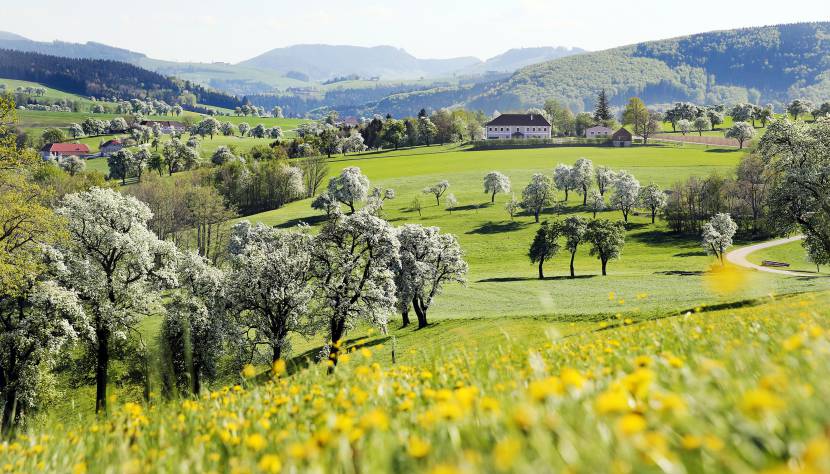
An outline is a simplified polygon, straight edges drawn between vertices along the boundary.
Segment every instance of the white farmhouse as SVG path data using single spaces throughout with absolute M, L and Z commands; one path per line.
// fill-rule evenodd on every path
M 603 126 L 596 126 L 585 129 L 584 136 L 587 138 L 608 138 L 613 134 L 613 130 L 611 128 Z
M 551 138 L 551 125 L 542 115 L 528 114 L 502 114 L 486 124 L 485 125 L 487 139 L 540 139 Z

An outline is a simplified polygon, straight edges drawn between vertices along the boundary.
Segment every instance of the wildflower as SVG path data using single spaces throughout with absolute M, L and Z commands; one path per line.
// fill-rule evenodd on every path
M 528 393 L 533 400 L 538 401 L 542 401 L 551 396 L 564 393 L 562 382 L 558 377 L 548 377 L 544 379 L 532 381 L 528 386 Z
M 72 471 L 73 474 L 86 474 L 88 469 L 86 463 L 84 462 L 79 462 L 74 465 Z
M 266 441 L 264 437 L 257 433 L 248 436 L 245 440 L 245 445 L 250 449 L 254 451 L 259 451 L 265 447 Z
M 684 449 L 691 450 L 697 449 L 701 447 L 703 441 L 701 437 L 695 435 L 687 434 L 682 437 L 681 441 L 681 445 Z
M 491 397 L 483 397 L 481 400 L 481 409 L 486 412 L 494 413 L 494 414 L 499 412 L 499 401 Z
M 521 445 L 519 441 L 513 438 L 509 438 L 499 441 L 496 445 L 493 452 L 494 460 L 494 465 L 498 471 L 507 471 L 512 467 L 515 460 L 521 449 Z
M 446 464 L 442 464 L 433 468 L 430 472 L 430 474 L 458 474 L 460 471 L 455 467 L 451 465 Z
M 246 364 L 242 370 L 242 376 L 247 379 L 253 378 L 256 374 L 256 370 L 254 366 L 251 364 Z
M 742 410 L 750 416 L 758 417 L 764 413 L 770 411 L 775 411 L 784 408 L 784 402 L 769 390 L 761 388 L 748 391 L 744 394 L 740 405 Z
M 410 438 L 407 448 L 408 455 L 414 458 L 419 459 L 425 457 L 429 453 L 430 449 L 430 444 L 426 441 L 419 437 L 415 436 Z
M 567 386 L 575 388 L 581 388 L 585 382 L 585 378 L 576 370 L 568 367 L 562 369 L 560 373 L 560 377 L 563 383 Z
M 271 473 L 275 474 L 280 472 L 282 468 L 282 464 L 280 459 L 277 455 L 273 454 L 267 454 L 262 457 L 257 465 L 260 471 L 267 473 Z
M 308 450 L 306 448 L 303 444 L 298 442 L 293 443 L 289 444 L 286 450 L 289 455 L 290 456 L 295 459 L 301 460 L 305 458 L 308 454 Z
M 365 414 L 361 419 L 361 426 L 365 429 L 374 428 L 384 431 L 388 428 L 389 422 L 388 415 L 379 409 L 375 409 Z
M 276 377 L 286 374 L 286 362 L 282 359 L 278 359 L 273 363 L 272 368 L 272 374 Z
M 361 355 L 366 359 L 370 359 L 372 356 L 373 355 L 371 350 L 365 347 L 360 349 Z
M 642 432 L 646 427 L 646 420 L 641 415 L 632 413 L 623 416 L 618 422 L 617 425 L 618 430 L 624 435 L 633 435 Z
M 646 368 L 651 366 L 652 362 L 652 360 L 649 356 L 641 355 L 642 356 L 638 356 L 635 360 L 635 366 L 641 368 Z
M 595 405 L 596 405 L 596 409 L 600 414 L 617 413 L 628 411 L 630 407 L 629 406 L 628 396 L 623 392 L 619 390 L 610 390 L 600 394 L 597 398 Z
M 803 344 L 803 339 L 800 334 L 796 334 L 788 338 L 783 341 L 782 346 L 786 351 L 793 351 L 799 349 Z
M 528 430 L 534 424 L 535 414 L 532 408 L 528 405 L 521 405 L 514 411 L 513 416 L 513 420 L 520 428 L 524 430 Z

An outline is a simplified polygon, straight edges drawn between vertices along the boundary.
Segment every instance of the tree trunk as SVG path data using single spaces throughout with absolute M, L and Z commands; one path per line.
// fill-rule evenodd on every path
M 535 221 L 537 223 L 539 223 L 539 218 L 540 210 L 536 209 L 534 213 Z
M 605 276 L 607 275 L 606 269 L 607 263 L 607 259 L 601 259 L 602 267 L 602 275 Z
M 4 436 L 8 435 L 11 431 L 15 424 L 15 420 L 17 415 L 17 393 L 16 388 L 10 387 L 5 387 L 3 399 L 2 426 L 1 430 Z
M 495 196 L 496 192 L 494 191 L 493 190 L 491 197 L 491 204 L 494 203 Z
M 653 208 L 651 214 L 651 223 L 653 224 L 655 223 L 655 219 L 656 209 Z
M 624 210 L 622 210 L 624 218 L 624 222 L 628 223 L 627 222 L 628 218 L 628 212 Z
M 410 323 L 409 312 L 409 308 L 408 308 L 403 311 L 402 312 L 402 328 L 408 327 Z
M 415 311 L 418 321 L 418 329 L 422 329 L 428 325 L 427 316 L 427 310 L 422 304 L 419 298 L 415 297 L 413 300 L 413 307 Z
M 542 280 L 544 279 L 543 264 L 544 263 L 543 259 L 541 259 L 539 260 L 538 269 L 538 277 L 541 281 Z
M 565 191 L 565 201 L 568 201 L 569 195 L 569 189 L 567 188 L 563 191 Z
M 330 328 L 331 336 L 331 344 L 329 358 L 332 362 L 334 364 L 328 368 L 328 373 L 333 373 L 338 360 L 338 356 L 340 351 L 339 346 L 345 331 L 345 327 L 344 320 L 335 317 L 335 318 L 331 320 Z
M 571 253 L 570 264 L 570 276 L 571 278 L 575 278 L 574 264 L 575 253 L 577 252 L 573 252 Z
M 583 190 L 583 206 L 586 206 L 587 204 L 587 186 L 585 185 L 584 184 L 582 188 Z
M 96 329 L 97 349 L 96 372 L 96 413 L 102 412 L 106 413 L 107 409 L 107 392 L 109 352 L 109 332 L 106 328 Z

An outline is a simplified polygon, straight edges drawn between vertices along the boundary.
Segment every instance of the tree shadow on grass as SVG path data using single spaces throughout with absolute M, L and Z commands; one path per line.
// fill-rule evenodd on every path
M 670 270 L 667 271 L 663 271 L 655 272 L 655 274 L 674 276 L 702 276 L 707 272 L 701 271 L 692 271 Z
M 465 211 L 483 209 L 490 206 L 489 202 L 485 203 L 479 204 L 472 204 L 460 206 L 456 206 L 451 209 L 454 211 Z
M 490 222 L 484 224 L 479 227 L 469 231 L 465 234 L 485 234 L 483 235 L 499 233 L 516 231 L 524 228 L 531 224 L 514 221 L 510 221 L 508 222 L 502 222 L 498 223 Z
M 652 245 L 677 246 L 688 245 L 693 243 L 697 244 L 697 239 L 693 239 L 688 236 L 655 230 L 636 233 L 632 233 L 630 236 L 631 239 L 644 243 Z
M 321 345 L 310 349 L 289 359 L 286 364 L 287 374 L 291 375 L 307 368 L 311 365 L 317 362 L 317 359 L 323 346 Z M 380 345 L 385 343 L 391 338 L 388 336 L 372 339 L 367 336 L 361 336 L 355 338 L 343 340 L 342 346 L 345 352 L 362 348 Z
M 710 153 L 733 153 L 736 151 L 740 151 L 740 149 L 736 148 L 712 148 L 714 149 L 709 149 L 705 150 L 705 152 Z
M 495 278 L 490 278 L 478 280 L 477 283 L 485 283 L 492 282 L 496 283 L 511 282 L 534 281 L 538 281 L 539 277 L 497 277 Z M 567 280 L 588 279 L 597 277 L 599 275 L 576 275 L 575 277 L 565 276 L 544 277 L 543 281 L 558 281 Z
M 690 257 L 705 256 L 709 255 L 707 253 L 701 250 L 702 251 L 692 251 L 677 253 L 672 256 L 676 257 Z
M 275 227 L 283 229 L 296 227 L 301 224 L 307 224 L 311 226 L 323 223 L 327 220 L 327 216 L 323 214 L 318 215 L 292 219 L 282 223 L 276 225 Z

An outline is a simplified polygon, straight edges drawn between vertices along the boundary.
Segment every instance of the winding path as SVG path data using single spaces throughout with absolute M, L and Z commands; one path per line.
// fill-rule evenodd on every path
M 726 259 L 733 264 L 743 267 L 765 272 L 793 276 L 800 276 L 809 275 L 809 273 L 787 270 L 783 270 L 754 264 L 748 261 L 747 256 L 752 253 L 759 250 L 785 244 L 803 239 L 804 235 L 794 236 L 794 237 L 778 239 L 761 243 L 740 248 L 732 251 L 726 254 Z

